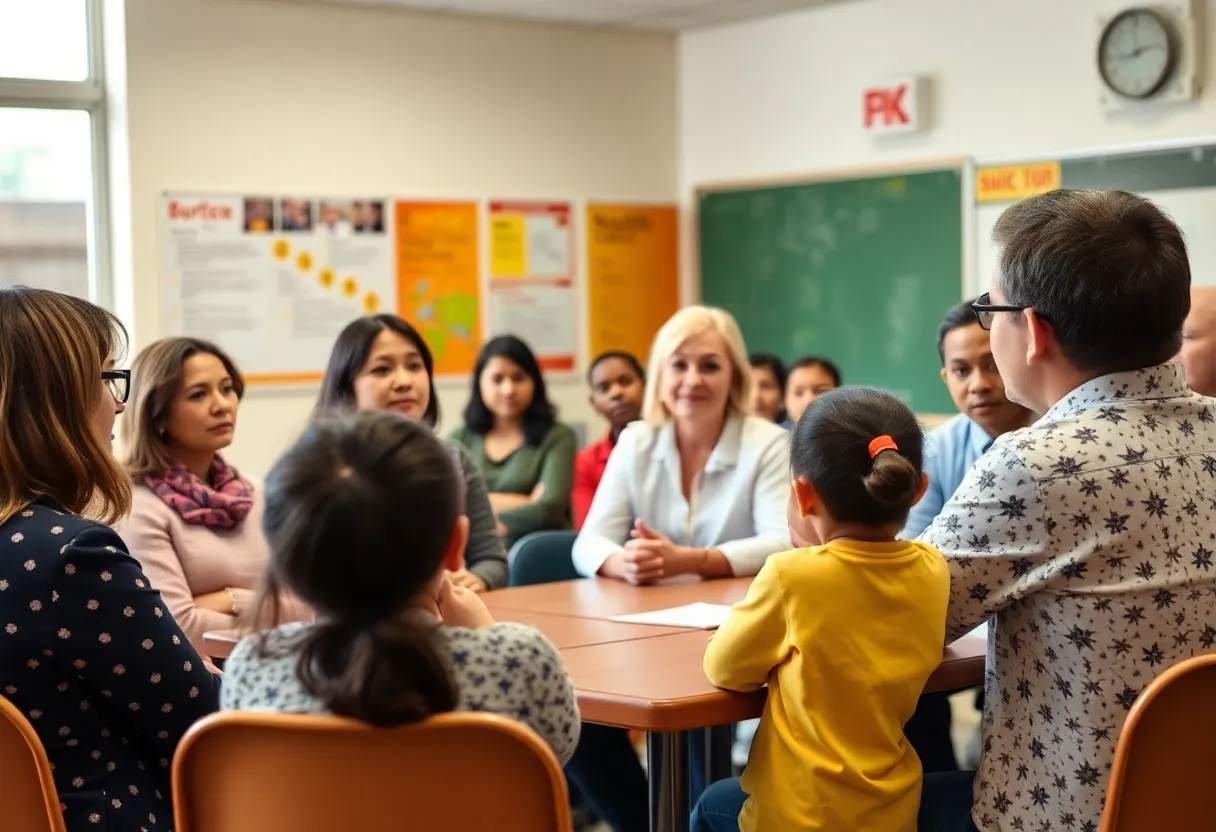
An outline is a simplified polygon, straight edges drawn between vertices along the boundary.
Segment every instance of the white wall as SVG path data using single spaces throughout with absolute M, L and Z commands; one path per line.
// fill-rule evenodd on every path
M 685 34 L 679 40 L 681 193 L 687 198 L 697 183 L 947 156 L 1016 156 L 1212 134 L 1216 126 L 1216 2 L 1205 0 L 1206 94 L 1197 100 L 1134 116 L 1104 113 L 1098 106 L 1095 64 L 1098 14 L 1132 3 L 1126 0 L 849 0 L 771 19 Z M 931 127 L 921 135 L 868 137 L 861 128 L 861 91 L 864 86 L 914 73 L 931 78 Z
M 420 197 L 502 197 L 672 201 L 676 196 L 676 111 L 675 46 L 673 37 L 420 15 L 391 9 L 331 6 L 258 0 L 125 0 L 125 12 L 106 21 L 125 30 L 125 47 L 114 49 L 111 80 L 125 75 L 126 86 L 113 94 L 118 283 L 130 278 L 121 271 L 126 257 L 135 284 L 117 292 L 120 312 L 133 319 L 137 345 L 160 336 L 156 202 L 163 190 L 408 195 Z M 253 391 L 243 406 L 231 459 L 251 473 L 260 476 L 304 424 L 314 394 Z M 581 378 L 553 385 L 552 396 L 567 421 L 585 421 L 599 433 Z M 446 428 L 457 422 L 468 394 L 467 384 L 448 385 L 439 390 Z

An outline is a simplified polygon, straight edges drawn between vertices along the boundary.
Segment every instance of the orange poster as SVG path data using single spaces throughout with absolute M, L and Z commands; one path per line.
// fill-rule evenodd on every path
M 472 372 L 481 342 L 478 236 L 478 210 L 476 202 L 419 202 L 397 201 L 395 207 L 398 314 L 418 329 L 434 354 L 436 375 L 468 375 Z
M 653 337 L 661 326 L 679 307 L 678 216 L 676 206 L 617 205 L 591 204 L 587 207 L 588 285 L 591 358 L 607 350 L 629 351 L 645 364 Z

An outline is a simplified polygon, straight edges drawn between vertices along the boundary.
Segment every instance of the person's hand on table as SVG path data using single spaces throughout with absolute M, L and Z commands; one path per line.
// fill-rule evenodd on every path
M 486 592 L 488 588 L 485 582 L 478 576 L 470 572 L 466 568 L 448 573 L 449 579 L 454 585 L 468 589 L 476 593 L 481 593 Z
M 469 589 L 455 584 L 445 576 L 440 583 L 436 600 L 437 609 L 443 623 L 449 626 L 473 629 L 492 626 L 495 622 L 487 607 L 478 594 Z
M 729 575 L 729 568 L 724 572 L 719 568 L 718 559 L 725 565 L 725 559 L 720 555 L 714 558 L 714 550 L 676 545 L 670 538 L 648 526 L 643 520 L 637 519 L 631 533 L 631 538 L 620 551 L 610 556 L 601 567 L 598 574 L 623 580 L 636 585 L 650 584 L 667 577 L 687 573 L 699 574 L 705 577 L 717 577 L 719 573 Z

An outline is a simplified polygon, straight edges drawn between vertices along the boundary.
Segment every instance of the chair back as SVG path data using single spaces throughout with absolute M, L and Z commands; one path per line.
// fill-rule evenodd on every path
M 1216 708 L 1216 655 L 1203 655 L 1176 664 L 1152 681 L 1131 708 L 1118 740 L 1100 828 L 1101 832 L 1126 832 L 1216 829 L 1216 804 L 1207 792 L 1216 776 Z
M 526 535 L 515 543 L 508 554 L 510 586 L 522 586 L 577 579 L 583 577 L 576 571 L 571 554 L 577 533 L 573 531 L 540 531 Z
M 192 726 L 180 743 L 171 768 L 176 832 L 330 832 L 341 829 L 397 829 L 526 832 L 570 832 L 571 820 L 563 771 L 556 757 L 538 736 L 519 723 L 491 714 L 463 712 L 441 714 L 416 724 L 386 729 L 335 716 L 273 714 L 229 711 L 210 715 Z
M 0 696 L 0 781 L 4 795 L 0 828 L 7 832 L 64 832 L 65 827 L 49 760 L 43 744 L 25 715 L 7 698 Z

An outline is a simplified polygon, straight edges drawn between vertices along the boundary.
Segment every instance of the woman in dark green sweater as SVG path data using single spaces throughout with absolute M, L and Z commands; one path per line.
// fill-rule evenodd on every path
M 555 408 L 547 397 L 545 384 L 536 358 L 528 346 L 514 335 L 496 336 L 483 345 L 475 365 L 470 400 L 464 413 L 465 424 L 451 432 L 450 438 L 465 448 L 485 479 L 499 530 L 508 546 L 532 531 L 570 528 L 570 502 L 576 441 L 573 430 L 557 422 Z

